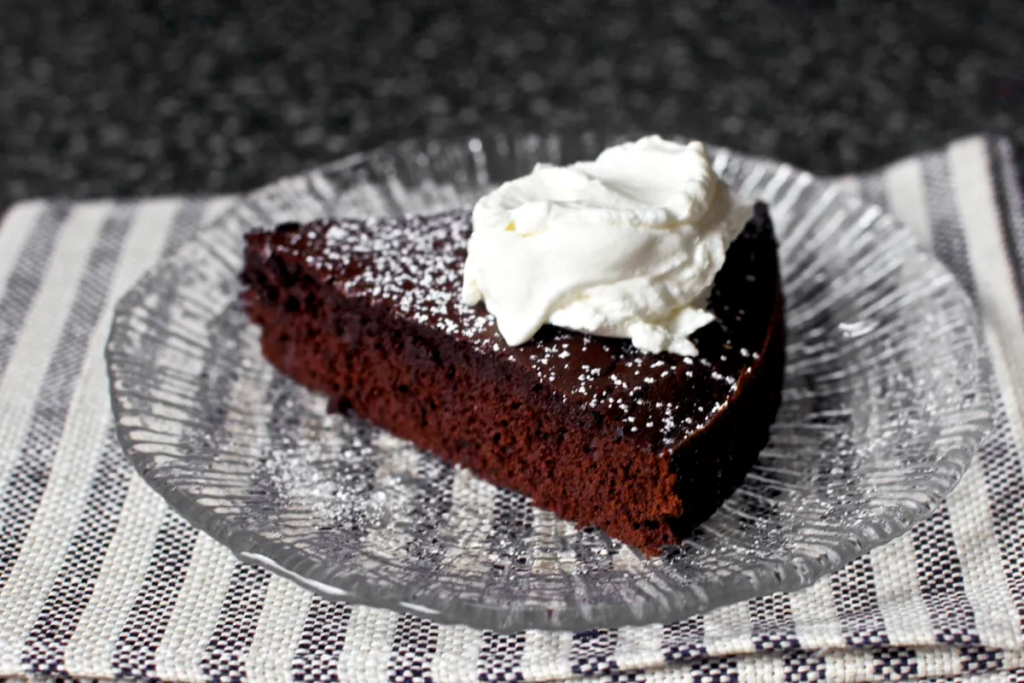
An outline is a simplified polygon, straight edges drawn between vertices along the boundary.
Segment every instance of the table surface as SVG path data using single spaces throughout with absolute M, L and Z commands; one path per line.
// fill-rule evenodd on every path
M 1024 142 L 1024 11 L 1019 0 L 961 1 L 689 0 L 685 2 L 517 0 L 437 1 L 289 0 L 5 0 L 0 36 L 0 208 L 17 199 L 41 195 L 88 196 L 239 191 L 338 156 L 413 135 L 448 136 L 506 127 L 521 129 L 593 128 L 678 133 L 785 159 L 823 174 L 863 169 L 970 132 L 989 130 Z

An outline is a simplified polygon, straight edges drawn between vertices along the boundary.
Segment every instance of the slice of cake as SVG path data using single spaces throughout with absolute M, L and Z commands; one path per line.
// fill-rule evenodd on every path
M 658 337 L 658 329 L 679 329 L 666 315 L 651 322 L 622 324 L 620 338 L 583 333 L 545 323 L 527 339 L 508 342 L 486 300 L 469 306 L 463 299 L 464 271 L 473 223 L 469 210 L 398 219 L 344 220 L 285 225 L 247 235 L 243 300 L 249 317 L 262 328 L 264 354 L 279 370 L 304 385 L 327 395 L 334 410 L 351 410 L 449 462 L 464 465 L 488 481 L 529 495 L 535 503 L 581 525 L 593 525 L 651 555 L 678 541 L 714 511 L 741 482 L 764 445 L 778 406 L 783 373 L 784 325 L 775 240 L 766 207 L 757 204 L 729 240 L 727 254 L 698 303 L 707 318 L 695 332 Z M 675 351 L 651 352 L 633 338 L 642 332 L 650 342 Z M 581 300 L 594 309 L 597 298 L 590 290 Z M 559 296 L 560 311 L 580 304 Z M 678 292 L 680 286 L 660 284 L 665 291 Z

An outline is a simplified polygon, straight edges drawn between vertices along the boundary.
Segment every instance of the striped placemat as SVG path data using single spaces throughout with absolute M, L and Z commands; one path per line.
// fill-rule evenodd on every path
M 114 303 L 144 271 L 230 202 L 225 198 L 163 198 L 127 201 L 31 201 L 11 207 L 0 228 L 0 676 L 210 681 L 533 681 L 593 677 L 603 681 L 888 680 L 1024 680 L 1024 278 L 1024 203 L 1009 141 L 975 136 L 869 174 L 835 181 L 896 213 L 952 269 L 978 304 L 997 375 L 1000 409 L 997 429 L 945 506 L 909 533 L 802 592 L 758 598 L 675 624 L 574 633 L 525 632 L 501 635 L 343 603 L 329 603 L 261 569 L 239 564 L 230 553 L 180 519 L 131 471 L 114 438 L 102 353 Z

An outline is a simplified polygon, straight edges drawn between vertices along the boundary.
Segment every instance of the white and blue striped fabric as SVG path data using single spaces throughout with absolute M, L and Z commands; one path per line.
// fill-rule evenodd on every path
M 1000 392 L 997 428 L 946 505 L 907 534 L 803 591 L 750 600 L 675 624 L 585 632 L 496 634 L 348 604 L 326 602 L 285 580 L 237 562 L 229 552 L 182 520 L 130 469 L 114 438 L 102 353 L 114 303 L 146 269 L 186 240 L 205 219 L 221 211 L 231 199 L 167 198 L 125 201 L 31 201 L 11 207 L 0 226 L 0 677 L 212 681 L 548 681 L 586 678 L 604 681 L 794 681 L 933 680 L 1024 681 L 1024 200 L 1009 141 L 976 136 L 864 175 L 835 181 L 908 222 L 957 276 L 979 306 Z

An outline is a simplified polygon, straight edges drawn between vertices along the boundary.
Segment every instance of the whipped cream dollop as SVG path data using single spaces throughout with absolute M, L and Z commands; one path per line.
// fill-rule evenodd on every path
M 539 163 L 530 174 L 504 184 L 479 200 L 474 208 L 462 292 L 464 302 L 473 305 L 483 300 L 507 343 L 514 346 L 528 341 L 544 323 L 599 336 L 627 338 L 641 351 L 696 355 L 697 349 L 688 336 L 715 319 L 706 307 L 714 279 L 724 263 L 728 248 L 752 214 L 752 206 L 738 199 L 713 171 L 703 143 L 680 144 L 652 136 L 606 149 L 593 161 L 558 167 Z

